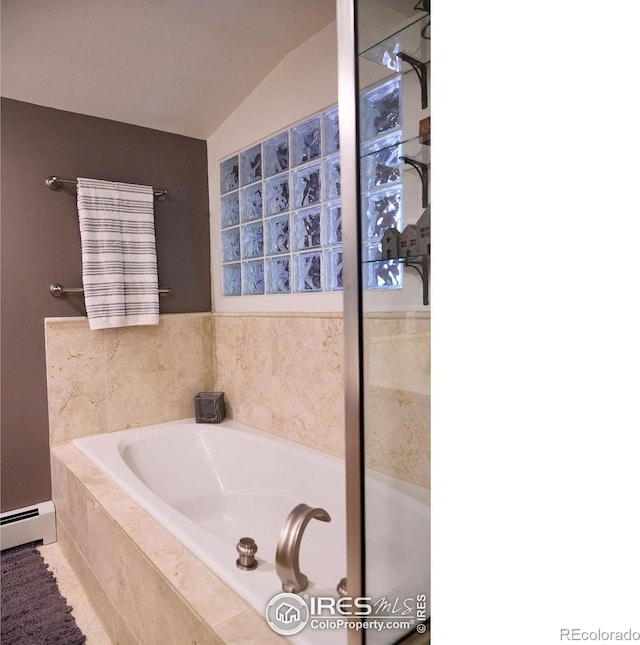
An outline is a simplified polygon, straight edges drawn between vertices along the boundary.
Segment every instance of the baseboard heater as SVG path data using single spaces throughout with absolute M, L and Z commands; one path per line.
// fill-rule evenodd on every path
M 17 509 L 0 514 L 1 550 L 11 548 L 22 544 L 42 540 L 45 545 L 56 541 L 55 507 L 52 501 L 47 501 L 31 506 Z

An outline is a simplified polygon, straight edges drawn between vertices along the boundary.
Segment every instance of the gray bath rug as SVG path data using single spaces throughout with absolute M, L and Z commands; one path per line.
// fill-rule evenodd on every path
M 79 645 L 85 642 L 86 638 L 78 627 L 65 598 L 61 595 L 54 576 L 33 543 L 1 551 L 1 629 L 0 642 L 4 645 Z

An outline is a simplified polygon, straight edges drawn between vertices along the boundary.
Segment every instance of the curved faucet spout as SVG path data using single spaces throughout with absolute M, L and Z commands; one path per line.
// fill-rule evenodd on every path
M 326 522 L 331 522 L 331 517 L 323 508 L 313 508 L 303 503 L 297 506 L 292 510 L 283 526 L 278 542 L 276 554 L 276 571 L 282 582 L 283 592 L 298 593 L 306 588 L 308 584 L 308 578 L 300 571 L 299 562 L 299 554 L 303 533 L 307 525 L 313 518 Z

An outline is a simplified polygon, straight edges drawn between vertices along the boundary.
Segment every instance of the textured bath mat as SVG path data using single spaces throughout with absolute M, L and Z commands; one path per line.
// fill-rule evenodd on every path
M 2 551 L 1 556 L 1 631 L 0 642 L 4 645 L 78 645 L 85 642 L 85 637 L 77 626 L 65 599 L 60 593 L 54 576 L 33 543 Z

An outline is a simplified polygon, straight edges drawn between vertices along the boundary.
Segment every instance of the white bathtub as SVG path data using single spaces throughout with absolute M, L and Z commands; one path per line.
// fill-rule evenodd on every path
M 275 568 L 275 554 L 280 530 L 291 510 L 301 502 L 326 509 L 333 520 L 329 523 L 312 520 L 305 530 L 300 553 L 300 569 L 310 579 L 306 594 L 336 596 L 336 585 L 346 574 L 345 482 L 344 461 L 229 420 L 217 425 L 197 424 L 191 419 L 75 439 L 72 443 L 262 615 L 269 600 L 282 589 Z M 376 473 L 367 474 L 367 511 L 376 521 L 367 524 L 368 595 L 389 597 L 397 588 L 404 594 L 428 593 L 428 546 L 415 536 L 428 535 L 428 504 L 425 490 Z M 253 537 L 258 545 L 258 569 L 243 572 L 236 567 L 236 544 L 241 537 Z M 307 629 L 291 639 L 297 643 L 346 643 L 346 633 Z M 391 548 L 389 534 L 394 535 Z

